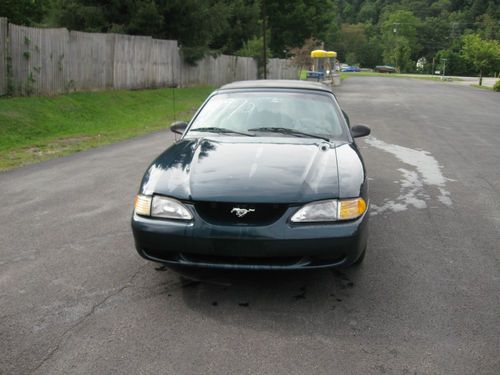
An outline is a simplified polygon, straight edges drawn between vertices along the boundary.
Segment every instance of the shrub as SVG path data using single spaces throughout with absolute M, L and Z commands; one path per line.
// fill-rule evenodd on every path
M 500 80 L 497 80 L 493 86 L 493 90 L 497 92 L 500 92 Z

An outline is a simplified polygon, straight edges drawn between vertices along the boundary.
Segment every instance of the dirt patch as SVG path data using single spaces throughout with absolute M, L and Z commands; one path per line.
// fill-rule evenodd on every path
M 12 168 L 12 167 L 30 164 L 51 159 L 55 157 L 63 156 L 99 145 L 101 142 L 101 135 L 95 136 L 81 136 L 67 137 L 51 141 L 48 143 L 42 143 L 14 150 L 6 151 L 0 153 L 0 171 Z
M 38 145 L 27 147 L 23 149 L 24 159 L 34 159 L 39 161 L 48 159 L 54 156 L 61 156 L 73 152 L 79 151 L 86 147 L 82 146 L 94 143 L 99 143 L 101 136 L 85 136 L 67 137 L 55 140 L 43 145 Z
M 43 158 L 46 156 L 60 155 L 64 154 L 69 151 L 79 151 L 79 145 L 84 143 L 86 144 L 90 143 L 94 141 L 99 141 L 100 135 L 96 136 L 83 136 L 67 137 L 55 140 L 49 143 L 42 145 L 37 145 L 28 147 L 23 150 L 27 154 L 38 159 Z

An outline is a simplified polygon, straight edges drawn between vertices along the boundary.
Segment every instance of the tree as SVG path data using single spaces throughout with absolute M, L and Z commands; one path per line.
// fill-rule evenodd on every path
M 396 36 L 390 40 L 391 45 L 385 47 L 383 54 L 385 61 L 395 65 L 395 66 L 398 71 L 402 70 L 404 71 L 411 70 L 413 65 L 410 57 L 411 53 L 411 49 L 409 41 L 404 37 L 400 36 Z
M 376 4 L 374 2 L 367 0 L 369 1 L 364 1 L 363 4 L 360 9 L 357 16 L 357 21 L 361 23 L 367 22 L 372 23 L 372 24 L 377 22 L 378 18 L 378 13 Z
M 479 33 L 483 39 L 495 39 L 497 40 L 500 39 L 500 26 L 498 21 L 489 14 L 486 13 L 476 18 L 477 23 L 476 23 Z
M 299 78 L 303 69 L 312 66 L 312 60 L 310 56 L 311 52 L 312 51 L 320 48 L 321 43 L 317 40 L 313 38 L 306 39 L 301 47 L 297 47 L 290 49 L 290 53 L 292 54 L 292 58 L 293 64 L 299 68 Z
M 10 22 L 30 26 L 66 27 L 73 30 L 125 33 L 139 35 L 150 35 L 157 38 L 178 40 L 185 60 L 193 63 L 207 54 L 221 53 L 234 54 L 240 51 L 246 53 L 255 46 L 262 35 L 262 9 L 266 7 L 266 41 L 275 57 L 286 57 L 291 49 L 302 47 L 306 39 L 315 38 L 323 49 L 337 51 L 340 59 L 358 63 L 362 66 L 370 67 L 385 63 L 395 64 L 403 70 L 415 69 L 415 61 L 425 56 L 429 67 L 439 51 L 448 56 L 447 70 L 464 74 L 474 74 L 473 64 L 465 61 L 461 54 L 463 34 L 477 34 L 484 40 L 500 40 L 500 13 L 499 0 L 257 0 L 0 0 L 0 16 L 7 16 Z
M 452 50 L 441 50 L 436 53 L 435 57 L 436 67 L 442 63 L 443 59 L 446 59 L 446 70 L 447 74 L 452 75 L 467 75 L 471 70 L 470 64 L 466 61 L 460 53 Z M 442 70 L 442 66 L 440 69 Z
M 219 50 L 223 53 L 232 54 L 242 48 L 244 43 L 261 34 L 261 13 L 259 1 L 247 0 L 226 0 L 226 4 L 225 11 L 228 15 L 228 27 L 224 28 L 221 32 L 213 36 L 210 46 L 211 49 Z
M 377 36 L 372 36 L 367 41 L 364 48 L 358 53 L 361 67 L 374 67 L 382 63 L 382 52 L 383 48 L 379 37 Z M 367 32 L 368 36 L 371 34 Z
M 446 18 L 436 17 L 426 17 L 422 22 L 418 32 L 418 36 L 419 44 L 423 46 L 420 52 L 420 56 L 424 56 L 430 61 L 437 51 L 448 48 L 456 36 L 454 33 L 457 27 L 455 23 L 448 22 Z
M 49 20 L 49 25 L 58 26 L 62 26 L 72 30 L 95 32 L 104 32 L 108 31 L 108 22 L 104 13 L 104 9 L 98 4 L 85 1 L 69 0 L 53 0 L 50 7 L 50 11 L 48 16 Z
M 411 46 L 417 47 L 417 29 L 420 25 L 420 21 L 412 12 L 404 10 L 399 10 L 394 12 L 384 14 L 382 22 L 382 32 L 386 37 L 390 37 L 395 35 L 403 37 L 407 39 Z
M 479 85 L 482 86 L 482 81 L 483 73 L 487 73 L 500 68 L 500 42 L 496 40 L 488 40 L 482 39 L 478 34 L 470 34 L 463 37 L 463 46 L 461 51 L 461 55 L 474 66 L 475 70 L 479 72 Z
M 7 17 L 11 23 L 25 25 L 32 25 L 41 21 L 45 12 L 44 4 L 44 0 L 0 0 L 0 17 Z
M 421 48 L 417 42 L 417 29 L 420 25 L 420 21 L 412 12 L 404 10 L 399 10 L 393 12 L 384 14 L 382 20 L 382 26 L 384 50 L 383 55 L 387 62 L 395 64 L 397 70 L 404 69 L 402 70 L 412 69 L 414 64 L 411 63 L 412 54 L 416 61 Z
M 177 39 L 181 45 L 185 62 L 194 63 L 210 51 L 210 46 L 217 36 L 224 32 L 229 26 L 229 14 L 226 10 L 226 5 L 223 0 L 215 0 L 211 1 L 201 0 L 171 0 L 167 1 L 157 1 L 163 5 L 159 9 L 165 21 L 163 27 L 162 36 L 171 39 Z
M 359 23 L 359 24 L 341 24 L 340 34 L 337 51 L 341 61 L 346 61 L 350 65 L 362 63 L 359 58 L 363 55 L 363 49 L 369 48 L 367 45 L 367 39 L 365 33 L 363 24 Z
M 159 12 L 155 2 L 151 0 L 143 0 L 136 3 L 136 11 L 133 12 L 129 23 L 125 29 L 127 33 L 138 35 L 149 35 L 155 37 L 160 36 L 163 24 L 163 16 Z
M 305 39 L 312 37 L 318 37 L 328 28 L 332 26 L 332 20 L 335 15 L 331 12 L 335 8 L 332 0 L 260 0 L 266 1 L 266 5 L 268 18 L 268 26 L 271 34 L 270 47 L 274 55 L 280 57 L 285 57 L 284 47 L 294 48 L 300 47 Z
M 447 15 L 448 14 L 451 7 L 451 3 L 450 0 L 439 0 L 435 2 L 434 2 L 430 5 L 430 9 L 432 13 L 433 16 L 438 17 L 442 17 Z
M 258 70 L 258 76 L 262 78 L 264 75 L 264 71 L 265 67 L 263 53 L 263 39 L 260 35 L 260 37 L 255 37 L 245 42 L 242 48 L 235 53 L 239 56 L 250 57 L 254 58 L 257 62 Z M 269 48 L 267 48 L 266 55 L 267 59 L 273 57 Z

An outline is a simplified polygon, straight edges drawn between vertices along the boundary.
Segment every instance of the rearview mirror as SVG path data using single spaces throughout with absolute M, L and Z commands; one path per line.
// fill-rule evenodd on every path
M 172 123 L 170 127 L 170 130 L 174 133 L 179 134 L 183 134 L 188 125 L 186 122 L 182 121 L 177 121 L 173 123 Z
M 367 126 L 363 125 L 354 125 L 350 130 L 353 138 L 363 137 L 369 135 L 371 131 Z

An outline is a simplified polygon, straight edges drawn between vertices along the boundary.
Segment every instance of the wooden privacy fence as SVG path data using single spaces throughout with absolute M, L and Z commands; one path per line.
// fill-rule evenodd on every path
M 7 19 L 0 17 L 0 95 L 49 95 L 76 91 L 114 89 L 134 89 L 170 86 L 210 85 L 217 86 L 237 80 L 257 79 L 257 64 L 253 58 L 222 55 L 215 57 L 207 56 L 193 66 L 187 64 L 182 61 L 177 41 L 152 39 L 151 37 L 69 31 L 64 28 L 50 29 L 34 28 L 8 24 Z M 298 79 L 298 70 L 285 59 L 269 59 L 268 70 L 268 78 L 277 79 Z
M 8 90 L 7 83 L 8 85 L 7 78 L 7 22 L 7 18 L 0 18 L 0 95 L 6 94 Z

